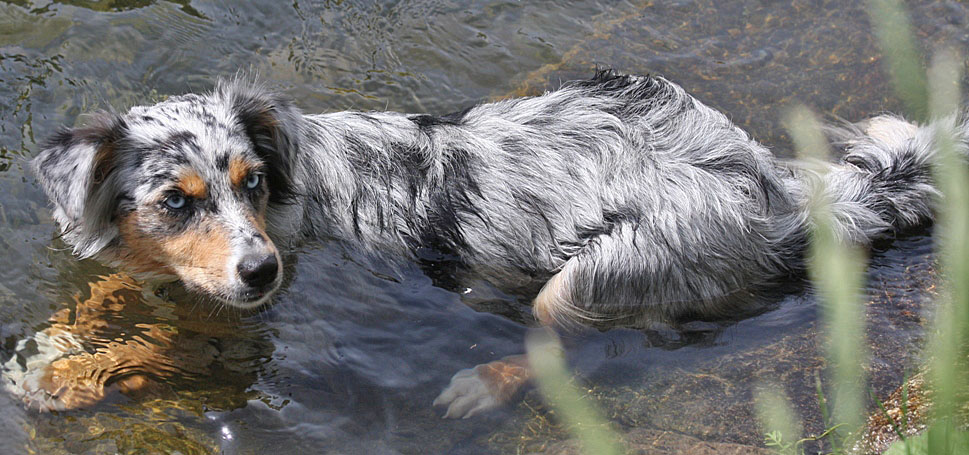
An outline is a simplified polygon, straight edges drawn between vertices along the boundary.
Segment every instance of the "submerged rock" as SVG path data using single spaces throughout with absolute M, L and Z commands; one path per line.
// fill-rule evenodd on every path
M 856 449 L 856 453 L 867 454 L 880 454 L 886 450 L 899 439 L 896 428 L 906 436 L 913 436 L 922 432 L 926 429 L 928 412 L 931 407 L 931 398 L 925 380 L 925 372 L 912 377 L 885 399 L 882 403 L 886 411 L 877 410 L 869 416 L 864 434 Z M 907 395 L 907 403 L 903 398 Z
M 933 404 L 933 392 L 928 379 L 929 373 L 924 369 L 906 381 L 881 402 L 885 410 L 877 409 L 868 418 L 863 436 L 855 448 L 855 453 L 868 455 L 881 454 L 901 440 L 900 433 L 907 439 L 924 433 L 930 424 Z M 963 404 L 957 409 L 957 423 L 964 429 L 969 428 L 969 391 L 958 394 L 958 401 Z M 923 453 L 914 450 L 913 453 Z

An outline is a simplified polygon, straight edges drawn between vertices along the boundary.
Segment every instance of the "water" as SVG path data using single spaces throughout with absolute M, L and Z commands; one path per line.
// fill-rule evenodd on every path
M 330 2 L 73 1 L 3 0 L 0 5 L 0 257 L 0 335 L 6 360 L 17 341 L 49 326 L 49 316 L 91 296 L 92 283 L 114 272 L 91 261 L 75 261 L 56 238 L 45 199 L 22 164 L 58 126 L 76 124 L 91 110 L 148 103 L 178 93 L 210 89 L 217 78 L 242 70 L 256 72 L 313 112 L 344 109 L 384 109 L 442 114 L 484 100 L 554 88 L 560 80 L 588 76 L 595 65 L 666 75 L 728 115 L 781 155 L 791 155 L 779 118 L 789 104 L 801 100 L 824 114 L 855 120 L 900 106 L 890 91 L 861 5 L 846 1 L 744 2 L 687 1 L 575 2 L 462 1 Z M 521 351 L 524 327 L 505 317 L 468 308 L 458 294 L 440 288 L 416 265 L 393 268 L 345 253 L 333 245 L 308 245 L 296 255 L 289 285 L 274 307 L 257 315 L 217 312 L 172 293 L 155 295 L 133 288 L 112 294 L 129 308 L 103 315 L 108 324 L 87 341 L 91 348 L 117 340 L 160 344 L 144 336 L 152 326 L 170 330 L 182 373 L 133 400 L 116 395 L 86 410 L 45 414 L 27 411 L 9 397 L 0 395 L 0 453 L 100 453 L 104 452 L 237 453 L 437 453 L 556 452 L 566 449 L 568 434 L 551 420 L 534 391 L 503 411 L 464 421 L 444 421 L 430 403 L 455 371 Z M 613 331 L 583 335 L 570 353 L 593 398 L 631 440 L 653 431 L 717 443 L 757 444 L 763 439 L 752 418 L 752 390 L 760 379 L 783 383 L 813 432 L 820 426 L 813 396 L 815 372 L 824 370 L 819 351 L 816 305 L 809 290 L 771 300 L 765 311 L 737 322 L 694 323 L 684 332 Z M 877 249 L 868 286 L 872 387 L 884 395 L 917 361 L 923 305 L 932 295 L 934 274 L 930 233 L 920 232 Z M 962 2 L 927 1 L 910 4 L 918 36 L 927 49 L 946 43 L 969 53 L 969 8 Z

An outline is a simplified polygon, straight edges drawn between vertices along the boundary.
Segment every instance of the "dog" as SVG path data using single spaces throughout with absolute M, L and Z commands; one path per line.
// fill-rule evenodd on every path
M 185 287 L 229 307 L 255 308 L 267 303 L 282 283 L 282 251 L 308 239 L 343 242 L 346 246 L 372 255 L 418 260 L 419 251 L 431 250 L 456 261 L 463 272 L 501 288 L 530 291 L 534 318 L 543 325 L 642 326 L 694 317 L 720 317 L 742 306 L 750 294 L 803 273 L 803 254 L 813 225 L 808 214 L 809 195 L 821 188 L 830 199 L 836 237 L 860 246 L 931 221 L 937 191 L 931 177 L 935 129 L 890 115 L 828 128 L 829 135 L 846 153 L 823 172 L 776 158 L 731 121 L 663 77 L 626 75 L 603 69 L 587 80 L 573 81 L 543 95 L 489 102 L 444 116 L 378 112 L 339 112 L 307 116 L 282 96 L 243 76 L 221 81 L 211 93 L 175 96 L 154 105 L 133 107 L 125 114 L 100 113 L 86 126 L 57 132 L 30 164 L 51 201 L 63 237 L 79 258 L 93 257 L 141 277 L 181 281 Z M 517 355 L 458 372 L 433 404 L 447 407 L 447 417 L 469 417 L 507 402 L 532 375 L 525 356 Z M 946 120 L 962 153 L 969 147 L 969 125 L 963 117 Z M 7 386 L 22 396 L 37 396 L 38 380 Z M 44 402 L 58 409 L 56 395 Z

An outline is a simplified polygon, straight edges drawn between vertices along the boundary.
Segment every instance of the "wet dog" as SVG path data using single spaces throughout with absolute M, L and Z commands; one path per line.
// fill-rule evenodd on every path
M 725 117 L 665 79 L 600 71 L 590 80 L 571 82 L 545 95 L 486 103 L 446 116 L 374 112 L 342 112 L 305 116 L 289 100 L 243 78 L 220 83 L 212 93 L 176 96 L 155 105 L 134 107 L 124 115 L 100 114 L 85 127 L 58 132 L 32 162 L 66 240 L 80 257 L 94 257 L 139 275 L 182 281 L 186 287 L 231 307 L 250 308 L 264 304 L 281 285 L 281 249 L 306 239 L 329 239 L 371 254 L 407 258 L 426 247 L 459 259 L 462 270 L 503 288 L 534 289 L 533 312 L 541 324 L 641 325 L 685 317 L 720 315 L 743 303 L 744 296 L 801 271 L 803 250 L 811 227 L 806 207 L 809 193 L 822 186 L 831 199 L 838 237 L 861 245 L 930 220 L 936 190 L 929 175 L 933 146 L 932 131 L 889 115 L 831 130 L 847 154 L 821 174 L 778 160 Z M 447 406 L 450 417 L 466 417 L 506 401 L 531 374 L 524 357 L 515 356 L 459 372 L 435 403 Z M 969 128 L 965 122 L 951 120 L 964 152 Z

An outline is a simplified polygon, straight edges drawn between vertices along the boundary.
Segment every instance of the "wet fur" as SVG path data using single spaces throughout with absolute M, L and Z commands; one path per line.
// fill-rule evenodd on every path
M 157 176 L 196 153 L 217 166 L 197 169 L 204 180 L 227 170 L 233 146 L 265 168 L 269 183 L 264 229 L 276 244 L 287 245 L 309 239 L 340 239 L 355 248 L 387 256 L 410 257 L 422 246 L 451 254 L 470 272 L 509 289 L 543 284 L 557 274 L 537 308 L 544 321 L 671 320 L 684 315 L 713 315 L 776 279 L 799 273 L 807 232 L 806 197 L 821 184 L 833 199 L 839 237 L 862 245 L 930 219 L 935 190 L 930 180 L 931 132 L 898 119 L 894 130 L 888 116 L 875 121 L 877 135 L 851 125 L 830 130 L 848 153 L 822 175 L 778 160 L 720 113 L 709 108 L 666 79 L 599 72 L 591 80 L 572 82 L 544 95 L 477 105 L 464 111 L 442 117 L 382 112 L 342 112 L 305 116 L 287 100 L 244 78 L 221 82 L 212 94 L 179 96 L 152 107 L 137 107 L 124 116 L 100 116 L 92 126 L 58 135 L 33 163 L 68 240 L 80 256 L 100 256 L 124 263 L 125 240 L 118 226 Z M 966 146 L 966 123 L 951 119 L 960 147 Z M 224 138 L 227 143 L 199 144 L 203 137 Z M 67 184 L 80 175 L 88 184 Z M 165 135 L 154 134 L 161 122 Z

